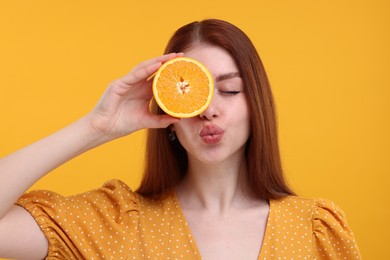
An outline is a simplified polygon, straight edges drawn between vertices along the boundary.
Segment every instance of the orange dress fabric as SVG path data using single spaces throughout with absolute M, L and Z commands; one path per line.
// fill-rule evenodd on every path
M 180 206 L 174 190 L 168 192 L 158 200 L 148 199 L 134 192 L 123 182 L 116 180 L 110 180 L 100 188 L 81 194 L 65 197 L 53 192 L 45 191 L 33 191 L 26 194 L 19 199 L 17 204 L 29 211 L 41 228 L 49 242 L 49 249 L 47 259 L 202 259 Z M 291 196 L 282 199 L 270 201 L 270 208 L 265 235 L 262 247 L 259 251 L 259 259 L 361 259 L 357 244 L 341 210 L 330 201 L 319 199 L 308 199 Z

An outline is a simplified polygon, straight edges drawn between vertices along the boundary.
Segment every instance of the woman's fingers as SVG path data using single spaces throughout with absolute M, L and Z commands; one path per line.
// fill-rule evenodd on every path
M 122 78 L 123 82 L 128 85 L 132 85 L 137 83 L 143 80 L 145 80 L 150 76 L 156 71 L 158 70 L 158 69 L 162 64 L 161 62 L 157 62 L 146 66 L 147 67 L 137 68 L 136 68 L 133 70 L 128 74 Z
M 161 65 L 165 62 L 171 59 L 176 57 L 183 56 L 183 53 L 172 53 L 164 55 L 163 55 L 146 61 L 141 63 L 137 66 L 129 73 L 122 78 L 123 82 L 126 84 L 130 85 L 135 84 L 142 80 L 144 80 L 151 76 L 154 72 L 156 72 Z
M 177 122 L 180 121 L 180 118 L 176 118 L 165 114 L 166 115 L 156 115 L 152 114 L 147 120 L 145 117 L 145 121 L 144 124 L 146 125 L 141 127 L 144 128 L 165 128 L 172 124 Z
M 137 67 L 145 67 L 155 63 L 163 63 L 171 59 L 179 56 L 183 56 L 185 54 L 183 53 L 170 53 L 168 54 L 162 55 L 143 62 L 138 65 Z

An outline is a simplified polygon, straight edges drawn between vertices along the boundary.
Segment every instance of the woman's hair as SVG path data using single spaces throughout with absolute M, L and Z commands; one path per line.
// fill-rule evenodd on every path
M 276 115 L 273 97 L 268 79 L 261 60 L 251 41 L 244 32 L 235 26 L 225 21 L 213 19 L 209 19 L 190 23 L 176 31 L 168 43 L 164 53 L 179 52 L 184 52 L 199 44 L 211 45 L 220 47 L 227 51 L 235 61 L 244 84 L 250 114 L 251 132 L 246 145 L 246 154 L 248 174 L 248 182 L 253 193 L 260 198 L 267 199 L 274 199 L 293 194 L 285 181 L 282 169 L 278 141 Z M 170 131 L 169 127 L 164 129 L 149 129 L 147 138 L 145 170 L 141 185 L 137 191 L 142 195 L 152 197 L 157 196 L 177 185 L 186 173 L 188 164 L 186 152 L 178 140 L 169 141 L 168 136 Z M 158 115 L 164 113 L 153 100 L 150 108 Z

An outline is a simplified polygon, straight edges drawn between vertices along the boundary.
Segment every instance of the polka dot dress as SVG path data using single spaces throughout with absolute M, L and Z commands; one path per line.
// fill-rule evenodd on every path
M 108 181 L 102 188 L 81 194 L 67 197 L 49 191 L 34 191 L 26 194 L 16 203 L 29 211 L 41 228 L 49 242 L 49 250 L 47 259 L 202 259 L 174 192 L 168 192 L 158 200 L 145 198 L 131 191 L 127 185 L 117 180 Z M 263 244 L 259 254 L 259 259 L 361 259 L 353 234 L 347 225 L 343 213 L 331 201 L 307 199 L 295 197 L 287 197 L 280 200 L 271 200 L 269 217 Z

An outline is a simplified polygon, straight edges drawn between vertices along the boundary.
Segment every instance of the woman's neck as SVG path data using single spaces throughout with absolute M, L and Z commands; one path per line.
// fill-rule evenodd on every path
M 190 209 L 205 210 L 212 211 L 216 214 L 222 214 L 232 208 L 240 208 L 252 206 L 256 199 L 252 197 L 247 180 L 247 169 L 245 157 L 234 160 L 228 160 L 224 162 L 216 164 L 205 164 L 189 159 L 189 166 L 187 174 L 177 188 L 177 193 L 180 201 L 183 208 Z

